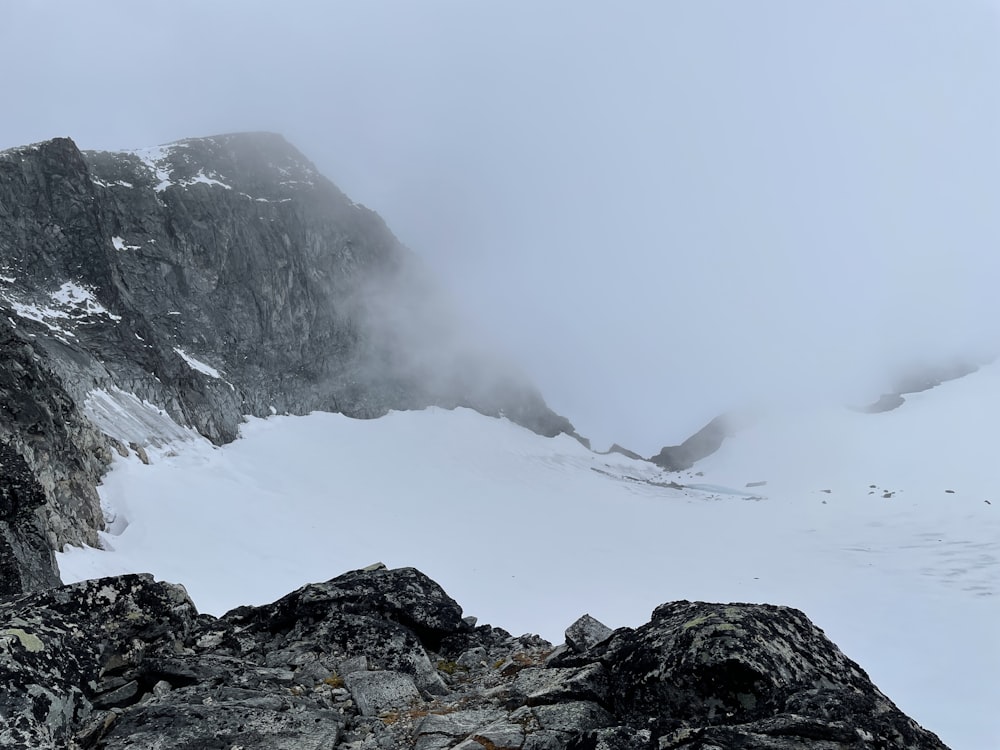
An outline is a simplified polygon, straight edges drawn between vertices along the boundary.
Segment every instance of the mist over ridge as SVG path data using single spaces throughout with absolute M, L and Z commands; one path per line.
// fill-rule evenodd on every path
M 772 0 L 751 5 L 638 3 L 626 9 L 557 3 L 529 10 L 515 4 L 397 3 L 301 8 L 294 15 L 272 6 L 174 4 L 169 11 L 120 5 L 67 9 L 55 19 L 30 6 L 9 8 L 1 42 L 10 62 L 32 56 L 29 29 L 44 26 L 49 44 L 63 52 L 17 68 L 8 89 L 16 102 L 0 127 L 0 148 L 69 133 L 85 148 L 141 147 L 209 133 L 256 129 L 281 132 L 354 199 L 376 210 L 453 294 L 487 347 L 510 353 L 552 405 L 599 445 L 617 441 L 646 454 L 690 434 L 719 413 L 750 400 L 831 400 L 854 403 L 876 397 L 913 368 L 995 354 L 997 343 L 998 152 L 1000 59 L 996 5 L 991 2 L 942 3 L 898 0 L 800 3 Z M 85 58 L 95 70 L 115 70 L 115 86 L 78 87 L 65 73 L 68 60 Z M 116 43 L 92 44 L 96 32 Z

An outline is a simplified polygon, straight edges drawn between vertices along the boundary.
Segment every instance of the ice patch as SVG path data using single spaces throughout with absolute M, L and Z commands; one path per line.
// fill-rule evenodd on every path
M 112 243 L 115 249 L 119 251 L 134 250 L 138 250 L 142 247 L 138 245 L 130 245 L 125 242 L 124 238 L 115 235 L 112 239 Z
M 21 318 L 35 321 L 44 325 L 51 331 L 58 334 L 75 337 L 75 334 L 62 327 L 50 321 L 57 319 L 69 319 L 69 315 L 63 311 L 52 308 L 18 302 L 9 298 L 6 298 L 15 314 Z
M 149 448 L 161 448 L 175 443 L 204 440 L 195 430 L 178 425 L 163 409 L 114 386 L 109 389 L 96 389 L 89 392 L 84 402 L 83 412 L 88 419 L 105 434 L 126 445 L 133 443 Z
M 122 320 L 121 316 L 112 313 L 101 304 L 97 300 L 91 291 L 73 282 L 65 282 L 57 291 L 52 293 L 51 297 L 57 302 L 71 310 L 70 314 L 62 317 L 78 317 L 81 312 L 86 315 L 103 315 L 116 322 Z
M 186 148 L 185 144 L 177 143 L 122 152 L 137 157 L 155 176 L 158 182 L 153 189 L 157 192 L 162 192 L 174 185 L 187 187 L 197 184 L 217 185 L 231 191 L 231 186 L 220 180 L 216 174 L 206 174 L 203 170 L 199 170 L 195 176 L 189 179 L 174 181 L 168 159 L 176 148 Z
M 65 282 L 57 291 L 48 294 L 54 305 L 41 304 L 32 300 L 26 300 L 12 293 L 0 293 L 0 298 L 8 303 L 15 314 L 19 317 L 40 323 L 57 335 L 75 337 L 74 333 L 63 324 L 85 323 L 94 316 L 102 316 L 118 323 L 122 317 L 112 313 L 99 302 L 91 291 L 74 282 Z
M 120 186 L 128 188 L 132 188 L 135 186 L 131 183 L 123 180 L 117 180 L 112 183 L 105 182 L 96 177 L 91 176 L 91 182 L 94 184 L 103 187 L 110 188 L 116 186 Z
M 179 348 L 175 347 L 174 351 L 188 364 L 190 368 L 215 379 L 222 379 L 222 376 L 218 370 L 205 363 L 198 360 Z
M 200 184 L 217 185 L 222 187 L 228 190 L 232 189 L 230 185 L 224 183 L 213 177 L 206 176 L 203 171 L 200 170 L 194 178 L 178 183 L 184 186 L 188 186 L 200 183 Z
M 164 168 L 164 163 L 174 147 L 172 143 L 168 145 L 133 150 L 124 152 L 140 159 L 144 165 L 152 171 L 159 182 L 153 189 L 157 192 L 162 192 L 172 185 L 169 171 Z

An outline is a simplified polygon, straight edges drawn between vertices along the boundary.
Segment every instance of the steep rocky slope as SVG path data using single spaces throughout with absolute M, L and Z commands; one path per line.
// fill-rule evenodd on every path
M 568 421 L 550 411 L 535 389 L 510 368 L 488 356 L 461 327 L 427 274 L 375 213 L 351 201 L 278 135 L 257 133 L 194 139 L 134 152 L 80 152 L 68 138 L 0 152 L 0 347 L 4 363 L 0 377 L 0 440 L 27 463 L 45 499 L 0 513 L 0 559 L 19 560 L 22 574 L 5 576 L 0 591 L 18 592 L 55 578 L 48 549 L 71 543 L 93 543 L 102 518 L 94 488 L 114 451 L 141 451 L 145 443 L 174 437 L 177 424 L 194 429 L 219 444 L 234 439 L 242 416 L 327 410 L 363 418 L 380 416 L 390 409 L 468 406 L 490 415 L 501 414 L 547 436 L 573 430 Z
M 221 618 L 198 616 L 182 588 L 140 576 L 100 579 L 0 603 L 0 740 L 6 748 L 215 749 L 468 750 L 624 750 L 740 748 L 839 750 L 939 750 L 943 743 L 902 714 L 801 612 L 783 607 L 675 602 L 658 607 L 646 625 L 612 631 L 586 615 L 566 630 L 566 644 L 556 647 L 534 636 L 513 637 L 501 629 L 475 623 L 438 585 L 416 570 L 373 567 L 300 589 L 267 606 L 238 608 Z

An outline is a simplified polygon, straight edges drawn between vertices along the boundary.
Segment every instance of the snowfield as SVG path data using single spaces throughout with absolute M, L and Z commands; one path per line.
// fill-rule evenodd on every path
M 1000 748 L 1000 475 L 1000 369 L 994 366 L 912 397 L 897 411 L 877 414 L 818 408 L 786 413 L 749 427 L 689 472 L 666 473 L 645 462 L 591 453 L 569 437 L 545 439 L 513 424 L 464 410 L 395 413 L 367 422 L 329 414 L 248 420 L 238 441 L 218 449 L 195 437 L 148 449 L 153 463 L 119 459 L 100 489 L 112 532 L 101 535 L 106 550 L 68 548 L 58 559 L 65 582 L 140 570 L 185 585 L 201 611 L 218 614 L 238 605 L 267 603 L 304 584 L 380 561 L 392 567 L 416 566 L 436 580 L 471 614 L 515 633 L 536 632 L 557 643 L 574 619 L 587 612 L 612 627 L 643 624 L 656 604 L 677 599 L 776 603 L 802 608 L 906 712 L 957 750 Z

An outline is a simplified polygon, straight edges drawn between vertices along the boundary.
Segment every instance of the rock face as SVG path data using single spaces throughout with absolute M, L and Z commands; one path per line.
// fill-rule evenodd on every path
M 0 596 L 59 584 L 52 551 L 65 543 L 96 544 L 96 532 L 102 522 L 96 485 L 110 458 L 108 442 L 84 416 L 62 386 L 60 378 L 45 366 L 36 341 L 21 333 L 8 317 L 0 318 L 0 488 Z
M 711 748 L 939 749 L 943 743 L 902 714 L 800 611 L 780 607 L 675 602 L 658 607 L 648 625 L 611 631 L 587 616 L 570 627 L 566 644 L 556 648 L 535 636 L 514 637 L 497 628 L 473 625 L 441 587 L 414 569 L 352 571 L 325 583 L 309 585 L 268 606 L 239 608 L 221 618 L 198 616 L 182 588 L 140 576 L 101 579 L 16 598 L 0 605 L 0 673 L 7 688 L 0 693 L 0 745 L 11 748 L 194 748 L 392 750 L 401 748 L 483 750 Z
M 679 445 L 665 447 L 656 455 L 648 459 L 653 463 L 668 471 L 682 471 L 690 468 L 698 461 L 713 454 L 720 448 L 730 431 L 729 418 L 724 415 L 715 418 L 693 435 Z
M 490 415 L 501 414 L 546 436 L 573 431 L 569 422 L 548 409 L 538 392 L 508 367 L 495 361 L 462 330 L 426 273 L 375 213 L 351 201 L 278 135 L 257 133 L 194 139 L 136 152 L 81 152 L 69 138 L 0 152 L 0 405 L 0 441 L 24 459 L 41 488 L 45 502 L 0 517 L 0 559 L 19 560 L 19 575 L 4 581 L 5 589 L 25 591 L 55 579 L 39 536 L 52 548 L 94 542 L 102 522 L 95 486 L 115 451 L 137 450 L 191 428 L 219 444 L 234 439 L 243 416 L 328 410 L 366 419 L 393 409 L 468 406 Z

